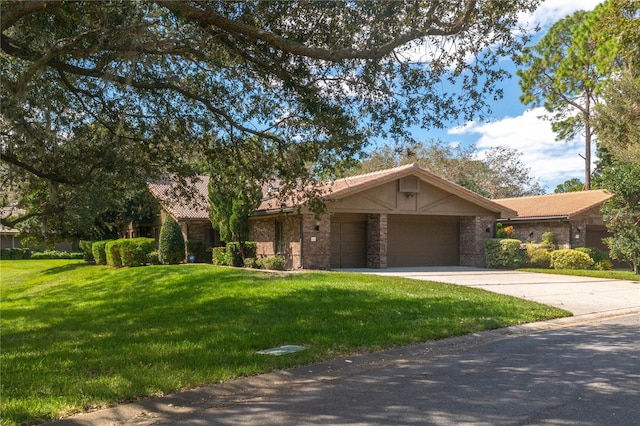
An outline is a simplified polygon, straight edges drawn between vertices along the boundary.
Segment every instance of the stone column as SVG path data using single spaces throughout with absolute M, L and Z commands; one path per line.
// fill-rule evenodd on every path
M 476 217 L 463 217 L 460 223 L 460 239 L 459 244 L 460 266 L 482 267 L 486 267 L 486 263 L 484 247 L 485 240 L 493 237 L 493 231 L 496 222 L 496 218 L 492 216 L 480 216 Z
M 387 269 L 387 241 L 388 236 L 387 231 L 387 214 L 368 214 L 367 231 L 367 268 Z

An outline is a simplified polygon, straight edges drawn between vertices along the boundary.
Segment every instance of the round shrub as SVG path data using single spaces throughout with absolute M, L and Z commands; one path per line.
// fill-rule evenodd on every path
M 550 267 L 550 252 L 546 249 L 542 247 L 532 245 L 528 245 L 526 249 L 526 259 L 525 263 L 530 267 L 537 268 L 542 268 L 546 269 Z
M 161 228 L 158 247 L 159 259 L 162 264 L 178 264 L 185 260 L 185 241 L 180 227 L 173 217 L 168 214 Z
M 550 253 L 551 267 L 555 269 L 587 269 L 594 264 L 593 260 L 586 253 L 573 249 L 560 249 L 562 250 L 557 250 Z
M 251 268 L 256 269 L 260 268 L 260 263 L 259 263 L 257 258 L 253 257 L 249 257 L 244 259 L 244 267 L 247 268 Z
M 285 270 L 285 260 L 283 256 L 279 255 L 274 256 L 270 256 L 258 259 L 258 262 L 261 268 L 269 270 Z
M 106 252 L 106 245 L 109 240 L 105 240 L 101 241 L 97 241 L 92 244 L 92 253 L 96 264 L 103 265 L 107 265 Z
M 542 233 L 542 246 L 548 248 L 554 248 L 556 244 L 556 238 L 554 233 L 555 232 L 549 231 Z
M 158 265 L 160 264 L 158 251 L 154 250 L 147 254 L 146 262 L 150 265 Z

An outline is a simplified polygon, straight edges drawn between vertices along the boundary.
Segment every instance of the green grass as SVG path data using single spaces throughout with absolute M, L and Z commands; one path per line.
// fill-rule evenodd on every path
M 340 355 L 352 354 L 568 315 L 565 311 L 534 303 L 465 287 L 368 275 L 322 272 L 276 275 L 255 271 L 202 265 L 158 266 L 116 269 L 66 260 L 0 261 L 1 295 L 1 416 L 3 425 L 34 423 L 97 407 L 105 407 L 143 397 L 155 396 L 201 385 L 327 359 Z M 306 345 L 308 350 L 280 357 L 260 355 L 256 351 L 284 344 Z
M 640 281 L 640 275 L 634 273 L 633 271 L 607 270 L 602 271 L 600 270 L 574 270 L 562 269 L 558 270 L 554 269 L 524 268 L 520 269 L 517 271 L 530 272 L 564 275 L 581 276 L 599 278 L 616 279 L 621 280 Z

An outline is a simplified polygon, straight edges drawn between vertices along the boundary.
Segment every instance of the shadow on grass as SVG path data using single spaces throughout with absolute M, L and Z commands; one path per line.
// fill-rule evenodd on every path
M 65 265 L 48 268 L 42 271 L 42 275 L 52 275 L 56 274 L 65 273 L 89 266 L 95 266 L 89 263 L 83 262 L 73 263 Z
M 360 277 L 367 282 L 335 284 L 341 277 L 310 274 L 274 278 L 268 274 L 230 269 L 169 267 L 111 270 L 105 275 L 95 274 L 90 284 L 82 286 L 61 286 L 50 290 L 35 302 L 3 307 L 3 320 L 10 324 L 35 324 L 30 327 L 2 329 L 2 352 L 11 355 L 11 362 L 3 363 L 5 414 L 17 422 L 53 417 L 56 405 L 37 404 L 41 411 L 29 411 L 28 406 L 41 395 L 55 395 L 55 403 L 80 408 L 113 403 L 228 379 L 327 359 L 337 355 L 372 350 L 506 326 L 532 319 L 532 312 L 539 311 L 535 319 L 549 317 L 547 308 L 533 303 L 524 318 L 521 304 L 503 302 L 510 299 L 476 290 L 444 285 L 410 284 L 389 284 L 380 277 Z M 307 345 L 308 350 L 285 357 L 264 357 L 255 351 L 285 344 Z M 82 267 L 83 263 L 57 268 L 57 273 L 66 273 Z

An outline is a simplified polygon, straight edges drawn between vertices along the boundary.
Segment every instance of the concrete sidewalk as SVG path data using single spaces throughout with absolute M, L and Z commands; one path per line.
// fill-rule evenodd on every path
M 617 280 L 501 270 L 495 270 L 466 267 L 415 267 L 413 268 L 363 269 L 343 269 L 339 271 L 403 277 L 419 280 L 434 281 L 467 286 L 539 302 L 570 311 L 575 315 L 596 314 L 617 314 L 621 312 L 640 312 L 640 278 L 636 281 Z

